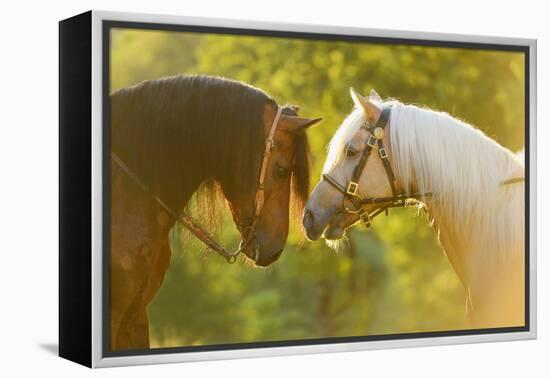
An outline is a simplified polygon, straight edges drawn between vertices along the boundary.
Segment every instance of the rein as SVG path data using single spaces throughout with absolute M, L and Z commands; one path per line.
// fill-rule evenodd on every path
M 518 178 L 513 178 L 506 180 L 501 183 L 501 185 L 509 185 L 518 183 L 525 182 L 525 177 L 516 177 Z
M 111 158 L 141 189 L 147 193 L 173 218 L 189 231 L 209 248 L 224 257 L 229 264 L 235 263 L 237 257 L 248 245 L 255 237 L 256 228 L 265 202 L 265 191 L 264 184 L 268 160 L 274 145 L 274 135 L 283 110 L 283 107 L 278 107 L 269 132 L 268 136 L 265 141 L 265 147 L 258 180 L 258 185 L 254 201 L 254 211 L 251 224 L 243 228 L 247 231 L 244 238 L 241 241 L 237 250 L 233 251 L 229 250 L 213 239 L 211 235 L 207 232 L 201 224 L 184 210 L 180 214 L 172 209 L 145 185 L 141 179 L 118 157 L 115 153 L 111 152 Z M 258 258 L 258 252 L 254 258 Z
M 386 148 L 383 143 L 385 129 L 388 124 L 392 107 L 384 107 L 378 120 L 373 127 L 369 126 L 367 121 L 360 127 L 367 131 L 369 135 L 366 144 L 359 161 L 353 171 L 352 179 L 348 182 L 347 186 L 341 185 L 338 181 L 328 174 L 323 174 L 322 179 L 326 181 L 332 186 L 344 195 L 343 209 L 349 213 L 358 214 L 360 219 L 366 227 L 370 227 L 372 223 L 372 219 L 383 212 L 388 213 L 388 208 L 405 207 L 409 206 L 409 201 L 412 200 L 418 201 L 422 198 L 434 196 L 432 193 L 415 193 L 408 195 L 402 194 L 398 194 L 396 188 L 396 177 L 390 163 Z M 359 180 L 363 172 L 370 154 L 377 145 L 379 155 L 382 160 L 392 192 L 392 196 L 388 197 L 369 197 L 363 198 L 358 194 L 359 188 Z M 364 209 L 364 205 L 373 205 L 376 204 L 384 205 L 370 213 Z

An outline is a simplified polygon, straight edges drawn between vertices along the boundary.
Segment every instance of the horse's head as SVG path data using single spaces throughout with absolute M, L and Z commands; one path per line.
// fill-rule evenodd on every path
M 392 196 L 392 191 L 379 149 L 378 139 L 374 138 L 372 126 L 376 125 L 382 113 L 381 100 L 377 93 L 373 90 L 368 99 L 351 89 L 351 96 L 355 104 L 355 109 L 344 121 L 330 142 L 328 156 L 323 169 L 323 178 L 314 189 L 307 203 L 303 218 L 303 223 L 309 240 L 317 240 L 322 236 L 329 240 L 341 239 L 346 229 L 358 221 L 362 214 L 368 214 L 375 210 L 381 204 L 361 204 L 360 198 L 387 197 Z M 389 147 L 389 133 L 387 129 L 374 133 L 382 142 L 386 149 L 387 155 L 392 156 Z M 371 153 L 364 154 L 369 142 L 371 146 Z
M 305 130 L 321 120 L 297 117 L 298 106 L 287 106 L 283 108 L 274 130 L 273 145 L 266 156 L 264 143 L 268 138 L 277 114 L 277 107 L 268 103 L 264 108 L 263 119 L 263 136 L 261 148 L 257 148 L 255 169 L 246 174 L 250 177 L 243 178 L 236 190 L 224 190 L 234 220 L 241 234 L 242 239 L 246 244 L 243 249 L 244 254 L 254 261 L 257 266 L 268 266 L 279 258 L 286 242 L 289 228 L 289 211 L 291 188 L 298 209 L 297 214 L 301 214 L 309 192 L 309 154 Z M 259 191 L 263 191 L 263 198 L 260 212 L 256 214 Z M 266 157 L 262 189 L 260 182 L 262 163 Z

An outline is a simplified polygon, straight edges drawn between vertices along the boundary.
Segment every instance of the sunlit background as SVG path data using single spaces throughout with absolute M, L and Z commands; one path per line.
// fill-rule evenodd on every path
M 292 228 L 283 256 L 270 269 L 257 269 L 241 262 L 230 265 L 217 255 L 205 251 L 203 245 L 176 227 L 171 232 L 172 262 L 162 287 L 148 308 L 151 330 L 151 347 L 158 347 L 300 339 L 462 329 L 466 328 L 464 291 L 438 243 L 436 234 L 428 225 L 424 216 L 415 209 L 395 209 L 386 217 L 378 217 L 371 229 L 353 228 L 337 253 L 320 242 L 305 241 L 298 227 Z M 180 32 L 113 29 L 111 33 L 111 91 L 147 80 L 175 74 L 201 74 L 218 75 L 243 81 L 263 89 L 280 103 L 299 104 L 301 116 L 323 117 L 323 122 L 308 132 L 313 161 L 312 186 L 318 181 L 328 142 L 345 115 L 351 111 L 350 86 L 366 94 L 374 87 L 380 95 L 445 111 L 474 125 L 513 151 L 524 148 L 524 57 L 522 53 L 395 45 L 216 35 Z M 226 213 L 223 226 L 211 231 L 227 245 L 238 246 L 238 234 Z

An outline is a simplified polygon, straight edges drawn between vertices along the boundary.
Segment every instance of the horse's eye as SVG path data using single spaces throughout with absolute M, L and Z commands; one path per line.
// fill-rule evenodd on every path
M 348 147 L 346 151 L 347 158 L 348 157 L 352 158 L 355 157 L 358 153 L 358 151 L 350 147 Z
M 290 172 L 290 170 L 281 166 L 277 165 L 276 165 L 275 169 L 275 173 L 278 177 L 282 178 L 287 177 Z

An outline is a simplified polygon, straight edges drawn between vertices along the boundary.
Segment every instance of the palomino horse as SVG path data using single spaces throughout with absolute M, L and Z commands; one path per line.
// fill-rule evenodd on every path
M 170 262 L 169 230 L 180 216 L 194 192 L 202 185 L 219 188 L 227 200 L 234 221 L 243 239 L 239 250 L 258 266 L 268 266 L 280 256 L 287 239 L 289 218 L 289 200 L 292 186 L 295 197 L 303 207 L 309 191 L 309 157 L 305 129 L 320 120 L 297 117 L 295 106 L 279 107 L 275 101 L 262 91 L 246 84 L 226 79 L 202 76 L 177 76 L 146 82 L 111 94 L 111 170 L 110 327 L 110 350 L 149 348 L 147 306 L 158 291 Z
M 318 240 L 322 235 L 328 240 L 340 240 L 347 228 L 361 220 L 369 225 L 373 217 L 390 207 L 413 205 L 423 206 L 439 235 L 441 244 L 467 293 L 467 313 L 473 327 L 523 326 L 525 321 L 524 250 L 524 166 L 519 158 L 475 128 L 446 114 L 394 101 L 383 101 L 373 90 L 368 100 L 352 90 L 355 109 L 343 122 L 331 141 L 322 179 L 314 189 L 306 206 L 303 221 L 309 239 Z

